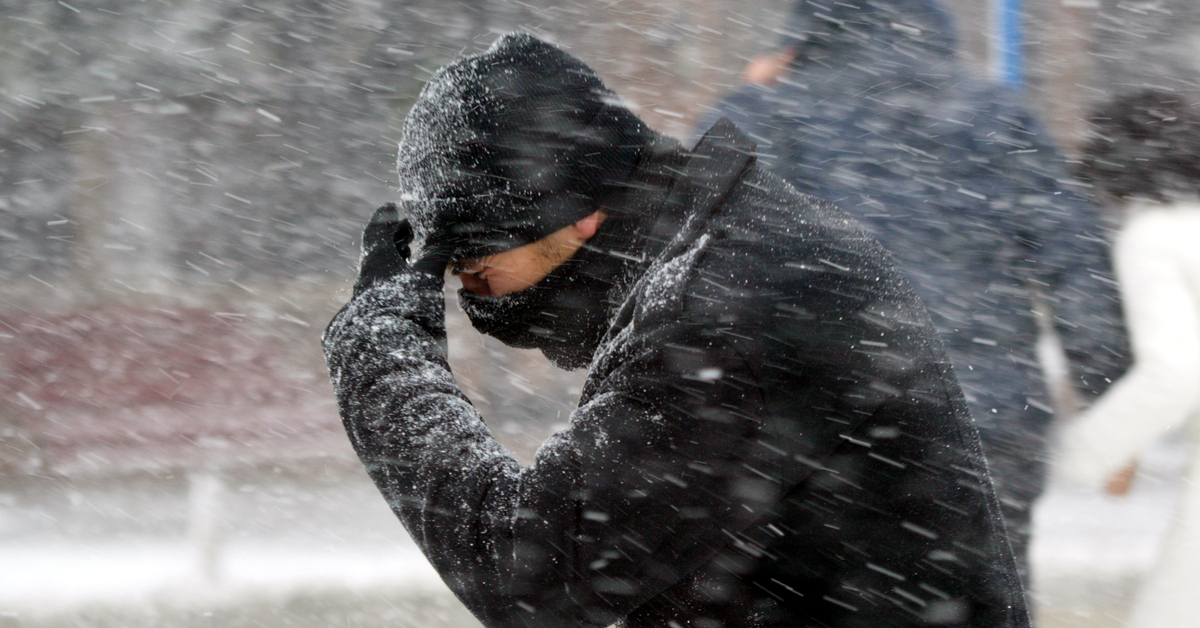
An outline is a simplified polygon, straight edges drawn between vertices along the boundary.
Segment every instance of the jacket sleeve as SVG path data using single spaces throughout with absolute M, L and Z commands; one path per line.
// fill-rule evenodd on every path
M 1072 382 L 1091 401 L 1122 375 L 1131 360 L 1121 307 L 1121 300 L 1110 257 L 1109 237 L 1098 214 L 1067 173 L 1057 149 L 1046 139 L 1048 135 L 1032 116 L 1014 106 L 996 117 L 1006 128 L 993 137 L 994 147 L 1004 152 L 998 168 L 1019 190 L 1010 219 L 1028 257 L 1017 264 L 1026 268 L 1026 277 L 1036 285 L 1051 312 L 1053 324 L 1069 362 Z
M 480 416 L 457 386 L 439 348 L 441 337 L 411 320 L 393 282 L 384 281 L 355 298 L 335 320 L 325 338 L 326 355 L 344 424 L 354 447 L 380 491 L 447 584 L 486 626 L 607 626 L 681 578 L 732 540 L 733 534 L 749 525 L 775 492 L 748 490 L 763 483 L 744 465 L 758 396 L 742 358 L 718 339 L 699 344 L 678 326 L 630 325 L 623 352 L 572 417 L 571 427 L 544 444 L 532 465 L 523 469 L 490 435 Z M 688 344 L 689 361 L 677 359 L 680 343 Z
M 1118 239 L 1114 256 L 1125 302 L 1135 358 L 1134 367 L 1065 431 L 1060 466 L 1069 476 L 1098 485 L 1122 467 L 1138 458 L 1158 437 L 1185 423 L 1200 405 L 1200 304 L 1188 283 L 1187 271 L 1172 246 L 1179 247 L 1180 235 L 1188 229 L 1166 212 L 1145 214 L 1133 218 Z

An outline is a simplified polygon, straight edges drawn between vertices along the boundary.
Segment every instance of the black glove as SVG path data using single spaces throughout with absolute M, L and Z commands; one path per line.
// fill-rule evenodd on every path
M 446 264 L 441 248 L 423 256 L 412 265 L 408 263 L 413 231 L 407 220 L 401 218 L 396 205 L 389 203 L 376 210 L 363 232 L 359 276 L 353 288 L 353 299 L 333 318 L 322 339 L 328 356 L 351 348 L 357 335 L 374 333 L 361 328 L 373 321 L 399 317 L 416 325 L 408 328 L 435 342 L 444 358 L 446 345 L 443 284 Z
M 395 204 L 389 203 L 377 208 L 363 232 L 359 276 L 354 288 L 355 295 L 382 280 L 413 271 L 429 275 L 439 283 L 443 283 L 444 273 L 449 260 L 449 249 L 445 247 L 432 247 L 410 266 L 407 260 L 411 254 L 410 246 L 413 239 L 413 231 L 407 219 L 401 219 L 399 211 Z

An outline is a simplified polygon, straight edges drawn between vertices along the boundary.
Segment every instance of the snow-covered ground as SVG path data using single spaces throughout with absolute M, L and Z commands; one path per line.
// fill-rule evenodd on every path
M 353 460 L 329 459 L 265 467 L 199 472 L 184 476 L 150 472 L 71 480 L 32 477 L 0 486 L 0 628 L 67 626 L 157 626 L 168 628 L 199 626 L 408 626 L 465 628 L 476 624 L 444 587 Z M 1172 508 L 1182 456 L 1180 445 L 1166 444 L 1149 456 L 1131 496 L 1121 499 L 1055 482 L 1037 508 L 1033 557 L 1041 628 L 1119 627 L 1135 585 L 1152 562 Z
M 1035 583 L 1033 593 L 1041 628 L 1105 628 L 1122 626 L 1131 598 L 1144 575 L 1153 565 L 1178 496 L 1185 451 L 1182 441 L 1174 440 L 1159 444 L 1144 458 L 1132 491 L 1126 497 L 1113 497 L 1095 489 L 1054 480 L 1035 508 L 1032 556 Z
M 467 627 L 477 625 L 447 590 L 353 460 L 320 460 L 292 466 L 197 472 L 185 477 L 149 472 L 84 480 L 29 479 L 0 486 L 0 607 L 0 627 L 59 626 L 334 626 L 367 625 Z
M 11 567 L 0 572 L 0 604 L 19 610 L 30 607 L 44 608 L 102 602 L 143 602 L 159 596 L 176 600 L 196 594 L 205 600 L 237 597 L 235 593 L 250 591 L 283 591 L 328 588 L 352 589 L 381 587 L 436 591 L 443 588 L 434 570 L 411 543 L 397 543 L 390 546 L 311 545 L 294 542 L 241 541 L 224 544 L 219 579 L 211 584 L 197 574 L 194 549 L 184 543 L 167 540 L 149 541 L 120 540 L 82 545 L 67 540 L 0 547 L 0 563 Z

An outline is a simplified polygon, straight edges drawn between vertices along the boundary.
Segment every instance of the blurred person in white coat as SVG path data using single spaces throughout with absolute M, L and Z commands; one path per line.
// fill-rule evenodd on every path
M 1126 222 L 1116 241 L 1113 255 L 1134 356 L 1134 366 L 1065 431 L 1060 469 L 1068 477 L 1105 486 L 1109 493 L 1120 496 L 1128 492 L 1141 454 L 1168 431 L 1183 429 L 1189 448 L 1184 490 L 1159 558 L 1138 593 L 1127 625 L 1131 628 L 1168 628 L 1196 626 L 1200 618 L 1200 503 L 1200 439 L 1200 116 L 1191 109 L 1191 100 L 1178 94 L 1146 90 L 1115 100 L 1092 116 L 1094 134 L 1084 160 L 1084 174 L 1103 196 L 1125 211 Z

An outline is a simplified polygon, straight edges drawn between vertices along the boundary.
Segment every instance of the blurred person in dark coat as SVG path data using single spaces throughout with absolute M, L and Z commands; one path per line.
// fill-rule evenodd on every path
M 1094 210 L 1070 180 L 1062 159 L 1039 124 L 1010 89 L 972 79 L 955 57 L 956 41 L 950 15 L 934 0 L 885 0 L 859 1 L 798 0 L 778 52 L 751 61 L 744 75 L 750 83 L 719 102 L 712 117 L 727 116 L 757 142 L 764 165 L 803 192 L 831 201 L 861 221 L 893 255 L 930 310 L 980 430 L 1014 550 L 1025 575 L 1032 504 L 1043 488 L 1046 473 L 1045 452 L 1053 412 L 1036 352 L 1039 330 L 1032 297 L 1036 290 L 1047 305 L 1070 364 L 1071 380 L 1089 399 L 1102 392 L 1127 364 L 1127 347 L 1105 239 Z
M 757 164 L 752 143 L 728 121 L 719 121 L 692 150 L 646 127 L 581 61 L 531 36 L 509 35 L 482 54 L 463 58 L 435 74 L 407 117 L 398 157 L 402 202 L 379 209 L 365 231 L 355 295 L 328 327 L 323 342 L 341 413 L 352 444 L 383 495 L 450 588 L 486 626 L 667 628 L 944 626 L 1023 628 L 1029 624 L 1019 580 L 970 415 L 924 308 L 879 244 L 833 205 L 802 195 Z M 496 441 L 454 380 L 445 358 L 443 275 L 448 264 L 463 280 L 458 300 L 476 328 L 516 347 L 538 348 L 562 368 L 588 368 L 588 378 L 569 426 L 543 444 L 531 466 L 523 467 Z

